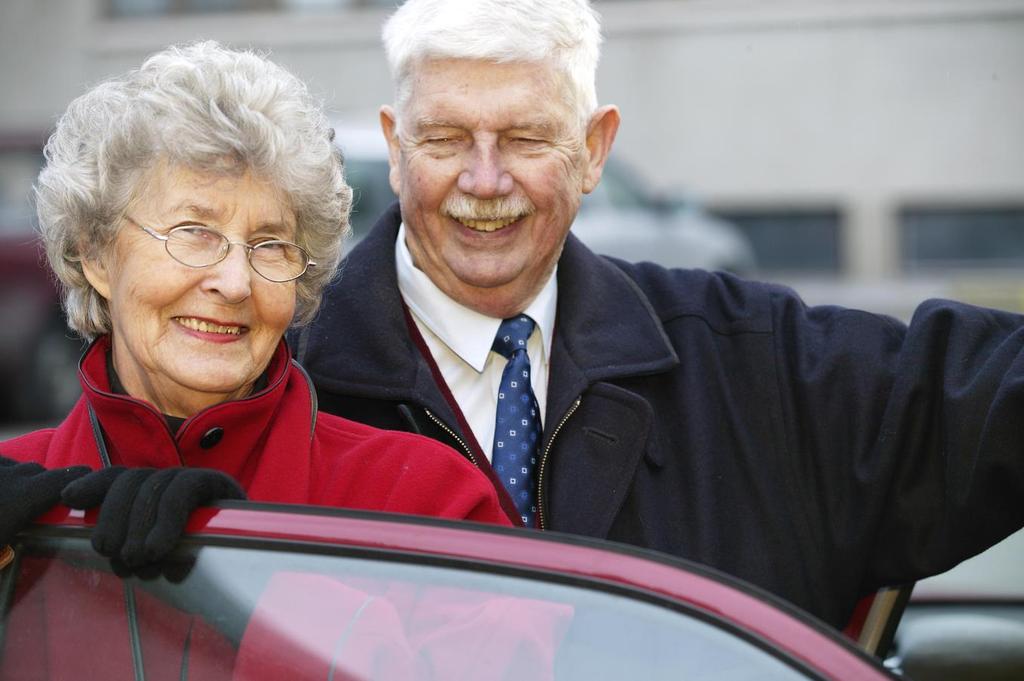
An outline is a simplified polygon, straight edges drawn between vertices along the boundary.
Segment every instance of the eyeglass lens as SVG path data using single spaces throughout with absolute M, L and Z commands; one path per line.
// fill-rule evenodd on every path
M 171 256 L 183 264 L 193 267 L 205 267 L 220 262 L 226 255 L 231 243 L 226 236 L 214 230 L 202 227 L 178 227 L 167 234 L 166 249 Z M 308 267 L 308 255 L 297 245 L 281 241 L 269 241 L 247 247 L 249 261 L 254 270 L 271 281 L 288 281 L 302 275 Z

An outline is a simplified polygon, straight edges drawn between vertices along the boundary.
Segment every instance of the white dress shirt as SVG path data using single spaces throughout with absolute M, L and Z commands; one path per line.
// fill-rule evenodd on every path
M 485 316 L 454 301 L 439 289 L 426 274 L 415 266 L 405 242 L 405 224 L 399 228 L 395 251 L 399 290 L 444 379 L 489 462 L 492 454 L 498 387 L 507 359 L 490 349 L 502 320 Z M 551 345 L 556 313 L 557 287 L 555 271 L 524 312 L 536 322 L 535 328 L 527 343 L 532 385 L 538 403 L 543 424 L 545 414 Z

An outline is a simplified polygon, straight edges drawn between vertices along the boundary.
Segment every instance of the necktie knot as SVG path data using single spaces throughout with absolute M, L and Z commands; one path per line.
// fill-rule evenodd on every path
M 526 350 L 527 341 L 533 331 L 535 323 L 529 316 L 523 314 L 503 320 L 496 335 L 492 350 L 510 359 L 516 350 Z

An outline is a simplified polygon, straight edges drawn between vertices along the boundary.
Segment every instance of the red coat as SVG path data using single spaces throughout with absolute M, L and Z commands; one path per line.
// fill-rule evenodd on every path
M 109 337 L 94 342 L 82 360 L 79 374 L 84 394 L 64 422 L 55 428 L 36 431 L 0 444 L 0 455 L 22 461 L 36 461 L 49 468 L 81 464 L 101 468 L 103 464 L 99 442 L 90 419 L 90 407 L 96 415 L 111 465 L 164 468 L 183 465 L 218 469 L 238 480 L 252 501 L 310 504 L 442 517 L 511 525 L 488 478 L 462 456 L 428 438 L 373 428 L 314 410 L 315 394 L 303 371 L 289 360 L 287 348 L 282 342 L 268 366 L 268 387 L 252 396 L 211 406 L 188 419 L 174 435 L 161 414 L 147 402 L 110 392 L 106 363 Z
M 37 431 L 0 444 L 0 455 L 22 461 L 36 461 L 49 468 L 80 464 L 167 467 L 184 465 L 220 469 L 238 480 L 253 501 L 297 503 L 425 515 L 512 525 L 486 476 L 456 452 L 425 437 L 380 430 L 316 411 L 313 388 L 281 343 L 269 366 L 267 388 L 250 397 L 213 406 L 188 419 L 174 435 L 162 415 L 146 402 L 110 392 L 106 363 L 109 338 L 101 338 L 86 353 L 79 372 L 84 394 L 64 422 L 56 428 Z M 41 681 L 65 678 L 90 679 L 132 678 L 124 584 L 116 577 L 57 559 L 23 559 L 0 666 L 0 680 Z M 287 652 L 274 628 L 257 616 L 237 651 L 205 621 L 169 607 L 136 587 L 134 611 L 138 613 L 147 679 L 177 679 L 186 667 L 188 679 L 222 679 L 234 673 L 236 678 L 272 678 L 273 662 Z M 257 614 L 275 608 L 294 608 L 311 599 L 321 605 L 331 633 L 351 619 L 335 590 L 350 598 L 354 591 L 337 582 L 324 592 L 307 589 L 305 581 L 292 574 L 261 601 Z M 367 659 L 348 660 L 357 669 L 397 647 L 406 649 L 402 627 L 395 627 L 379 646 L 366 648 Z M 305 678 L 320 678 L 317 657 L 310 655 Z M 536 653 L 549 669 L 553 646 L 550 641 Z M 377 637 L 373 617 L 357 631 Z M 446 649 L 434 654 L 450 664 L 459 658 Z M 405 660 L 387 678 L 404 678 Z M 443 622 L 437 631 L 458 629 L 456 622 Z M 97 436 L 90 415 L 94 413 L 102 435 Z M 386 614 L 391 606 L 381 603 L 377 608 Z

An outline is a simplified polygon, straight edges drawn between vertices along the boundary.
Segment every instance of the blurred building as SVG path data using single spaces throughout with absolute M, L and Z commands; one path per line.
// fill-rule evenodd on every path
M 906 316 L 924 297 L 943 296 L 1024 311 L 1024 45 L 1024 0 L 595 0 L 604 20 L 606 39 L 598 81 L 600 101 L 619 104 L 624 117 L 615 153 L 669 200 L 681 191 L 740 227 L 754 246 L 760 277 L 792 283 L 810 302 L 834 302 Z M 75 394 L 73 361 L 80 345 L 61 336 L 59 315 L 45 274 L 30 282 L 25 273 L 40 272 L 31 242 L 30 186 L 41 162 L 40 148 L 50 127 L 72 98 L 108 75 L 127 70 L 170 43 L 208 38 L 269 51 L 273 58 L 306 79 L 343 125 L 374 126 L 374 111 L 392 98 L 389 77 L 379 41 L 380 24 L 399 0 L 1 0 L 0 5 L 0 311 L 0 383 L 15 389 L 0 395 L 0 425 L 12 417 L 52 419 Z
M 917 300 L 930 295 L 953 296 L 1004 307 L 1024 308 L 1024 288 L 1018 276 L 1024 253 L 1024 0 L 597 0 L 607 38 L 599 74 L 599 99 L 620 105 L 624 118 L 615 153 L 650 179 L 652 190 L 669 195 L 682 191 L 741 227 L 754 245 L 761 276 L 792 283 L 814 302 L 827 300 L 906 315 Z M 37 145 L 69 100 L 103 77 L 138 65 L 146 55 L 174 42 L 213 38 L 233 45 L 259 47 L 307 80 L 340 120 L 356 125 L 373 124 L 373 111 L 392 96 L 379 38 L 380 25 L 395 3 L 376 0 L 4 0 L 0 14 L 0 231 L 23 231 L 28 223 L 27 184 L 38 166 Z

